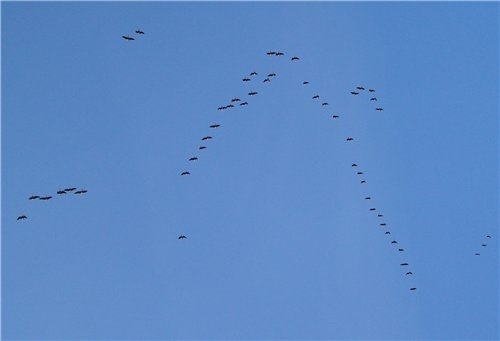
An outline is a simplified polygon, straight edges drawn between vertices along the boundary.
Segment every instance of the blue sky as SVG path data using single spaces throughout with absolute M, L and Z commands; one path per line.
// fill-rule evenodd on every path
M 390 2 L 364 3 L 340 2 L 291 3 L 247 2 L 62 3 L 2 2 L 2 335 L 4 339 L 491 339 L 499 338 L 498 183 L 499 3 Z M 88 194 L 56 196 L 55 191 L 70 186 L 88 189 Z M 249 106 L 216 111 L 236 96 L 249 101 Z M 376 89 L 376 105 L 366 90 L 356 97 L 348 93 L 360 85 Z M 53 194 L 48 202 L 26 200 L 31 194 Z M 197 150 L 205 135 L 213 135 L 205 150 Z M 284 51 L 284 57 L 266 56 L 269 50 Z M 259 72 L 249 83 L 240 81 L 252 71 Z M 277 73 L 270 83 L 262 83 L 265 74 Z M 414 276 L 406 276 L 402 262 L 407 262 Z M 138 37 L 135 41 L 124 41 L 122 35 Z M 222 126 L 217 131 L 207 127 L 216 122 Z M 15 221 L 20 214 L 27 214 L 27 221 Z M 144 36 L 135 36 L 135 29 L 143 29 Z M 355 171 L 363 171 L 364 185 Z M 404 252 L 390 242 L 396 239 Z M 186 169 L 191 176 L 179 176 Z

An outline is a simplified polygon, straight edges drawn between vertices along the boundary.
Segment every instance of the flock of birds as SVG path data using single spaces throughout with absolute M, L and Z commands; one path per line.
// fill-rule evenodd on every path
M 137 39 L 129 36 L 129 35 L 125 35 L 121 37 L 124 39 L 130 41 Z M 139 30 L 135 30 L 135 33 L 138 35 L 142 35 L 146 34 L 142 31 L 138 29 Z
M 82 195 L 88 192 L 86 189 L 75 190 L 78 188 L 74 187 L 70 187 L 56 191 L 56 195 L 62 195 L 72 193 L 78 195 Z M 32 195 L 28 197 L 29 202 L 30 201 L 36 200 L 47 201 L 53 198 L 53 196 L 51 195 Z M 17 221 L 20 221 L 28 219 L 28 218 L 29 217 L 24 214 L 22 214 L 17 217 Z

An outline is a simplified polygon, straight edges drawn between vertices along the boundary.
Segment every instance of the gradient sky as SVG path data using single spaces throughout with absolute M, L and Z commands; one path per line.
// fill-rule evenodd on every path
M 498 223 L 499 3 L 452 2 L 364 3 L 340 2 L 291 3 L 245 2 L 63 3 L 2 2 L 2 335 L 4 339 L 421 339 L 499 339 L 499 280 Z M 376 89 L 377 104 L 370 100 L 366 90 L 356 97 L 348 93 L 359 85 Z M 87 195 L 56 195 L 55 191 L 70 186 L 88 189 Z M 217 112 L 235 96 L 249 101 L 247 106 Z M 48 202 L 26 200 L 32 194 L 53 194 Z M 215 137 L 199 152 L 202 136 Z M 259 72 L 249 83 L 240 81 L 252 71 Z M 408 262 L 414 276 L 406 276 L 402 262 Z M 284 57 L 266 56 L 269 50 L 283 51 Z M 278 74 L 269 84 L 261 81 L 271 72 Z M 125 41 L 121 35 L 137 36 L 136 41 Z M 27 221 L 15 221 L 20 213 L 28 215 Z M 392 240 L 396 239 L 405 252 L 398 252 Z M 216 131 L 207 127 L 215 122 L 222 126 Z M 390 237 L 378 224 L 386 222 Z M 254 98 L 246 95 L 252 90 L 260 92 Z M 147 34 L 138 37 L 134 30 L 141 29 Z M 365 185 L 356 171 L 364 171 Z M 480 247 L 489 233 L 488 247 Z M 369 207 L 384 215 L 382 221 Z M 186 161 L 196 154 L 198 162 Z M 179 176 L 186 169 L 191 176 Z

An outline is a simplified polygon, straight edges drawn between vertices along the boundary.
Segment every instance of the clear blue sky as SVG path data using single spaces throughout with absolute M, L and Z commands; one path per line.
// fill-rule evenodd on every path
M 248 2 L 60 3 L 2 2 L 2 334 L 5 339 L 373 339 L 497 339 L 499 335 L 498 170 L 499 56 L 499 3 L 362 3 L 340 2 L 290 3 Z M 85 196 L 55 196 L 56 191 L 69 185 L 89 190 Z M 235 96 L 248 100 L 249 106 L 217 112 Z M 365 91 L 356 97 L 349 94 L 358 84 L 376 89 L 376 105 Z M 391 235 L 385 235 L 371 206 L 381 212 Z M 53 194 L 48 202 L 26 200 L 31 194 Z M 134 41 L 123 41 L 121 35 L 134 35 L 137 28 L 146 32 Z M 206 150 L 198 151 L 203 135 L 214 135 Z M 350 165 L 355 161 L 367 182 L 364 186 Z M 268 50 L 284 51 L 285 57 L 266 57 Z M 406 276 L 401 262 L 408 262 L 414 276 Z M 252 71 L 259 72 L 249 83 L 240 81 Z M 269 84 L 261 81 L 271 72 L 278 74 Z M 400 253 L 390 240 L 396 239 L 406 251 Z M 207 127 L 215 122 L 222 126 L 215 131 Z M 482 248 L 487 233 L 494 237 Z M 252 89 L 260 93 L 254 97 L 246 96 Z M 24 212 L 27 221 L 15 221 Z M 179 176 L 186 169 L 191 176 Z

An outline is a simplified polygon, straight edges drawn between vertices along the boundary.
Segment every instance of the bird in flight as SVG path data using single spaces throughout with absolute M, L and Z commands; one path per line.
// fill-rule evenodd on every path
M 307 81 L 303 81 L 303 85 L 306 85 L 310 83 Z
M 359 175 L 365 174 L 362 172 L 357 172 L 358 176 Z
M 18 216 L 17 218 L 18 222 L 19 220 L 23 220 L 27 219 L 27 216 L 25 215 L 20 215 L 22 216 Z
M 476 256 L 479 256 L 481 254 L 479 253 L 475 253 Z
M 378 101 L 376 97 L 372 97 L 371 99 L 370 97 L 370 101 Z
M 414 274 L 410 271 L 411 272 L 407 272 L 406 275 L 410 275 Z
M 349 137 L 345 140 L 348 141 L 353 141 L 353 138 L 351 137 Z
M 370 200 L 372 198 L 370 197 L 365 197 L 365 200 Z
M 380 107 L 376 108 L 377 111 L 383 111 L 383 108 L 378 108 Z
M 285 54 L 281 52 L 276 52 L 275 55 L 278 56 L 282 56 Z
M 274 55 L 277 53 L 273 51 L 270 51 L 265 54 L 270 55 Z
M 64 189 L 64 191 L 69 192 L 76 190 L 76 188 L 75 187 L 72 187 Z
M 44 197 L 40 197 L 39 200 L 49 200 L 53 197 L 51 196 L 42 196 Z
M 319 99 L 319 95 L 316 95 L 311 98 L 313 99 Z
M 399 248 L 399 249 L 397 250 L 401 252 L 405 250 L 403 248 Z
M 264 84 L 266 82 L 270 82 L 270 80 L 271 79 L 267 78 L 263 80 Z
M 271 73 L 266 76 L 268 77 L 275 77 L 276 75 L 276 73 Z
M 190 175 L 190 172 L 186 171 L 185 171 L 181 173 L 181 176 L 188 175 Z
M 375 92 L 375 90 L 370 88 L 369 91 L 370 92 Z
M 487 238 L 493 238 L 489 235 L 486 235 Z
M 202 138 L 202 141 L 208 140 L 213 138 L 210 136 L 206 136 Z
M 248 102 L 245 101 L 245 102 L 240 103 L 240 106 L 247 105 L 248 105 Z
M 375 208 L 370 208 L 370 211 L 375 211 L 377 209 Z
M 483 244 L 480 246 L 486 247 L 487 245 L 488 244 Z
M 333 115 L 332 118 L 338 118 L 340 116 L 336 115 Z
M 385 232 L 386 235 L 391 234 L 391 233 L 392 232 L 389 231 Z
M 188 238 L 184 235 L 180 235 L 178 238 L 179 240 L 181 239 L 185 239 Z
M 140 34 L 146 34 L 144 32 L 140 30 L 136 30 L 135 33 Z
M 253 91 L 255 92 L 249 92 L 248 94 L 249 96 L 253 96 L 259 93 L 257 92 Z
M 242 81 L 246 82 L 252 80 L 249 78 L 243 78 Z
M 323 106 L 329 105 L 328 102 L 323 102 L 322 105 Z
M 33 195 L 31 196 L 27 199 L 32 200 L 39 199 L 41 197 L 37 195 Z
M 127 36 L 122 36 L 123 39 L 128 40 L 135 40 L 135 38 Z
M 358 95 L 359 93 L 360 92 L 351 91 L 350 93 L 354 95 Z
M 74 194 L 83 194 L 87 192 L 87 190 L 81 189 L 83 190 L 75 191 Z
M 386 223 L 380 223 L 380 226 L 386 226 Z
M 211 128 L 217 128 L 221 126 L 218 124 L 214 124 L 209 126 Z
M 238 98 L 234 98 L 230 101 L 233 102 L 235 102 L 242 101 Z
M 357 86 L 359 87 L 356 87 L 356 89 L 361 90 L 365 90 L 365 88 L 361 86 Z
M 364 180 L 363 180 L 359 183 L 364 184 L 367 182 Z
M 254 71 L 250 73 L 250 76 L 258 75 L 256 74 L 258 73 Z
M 292 61 L 297 60 L 299 60 L 299 58 L 295 56 L 291 58 Z
M 352 167 L 357 167 L 358 165 L 354 163 L 353 162 Z
M 62 194 L 66 194 L 68 193 L 64 190 L 60 190 L 56 192 L 56 193 L 60 195 Z
M 225 107 L 227 108 L 232 108 L 235 106 L 232 104 L 230 104 Z
M 199 149 L 200 150 L 206 149 L 208 147 L 204 146 L 200 146 Z
M 391 244 L 395 244 L 399 243 L 395 240 L 391 241 Z
M 407 266 L 410 264 L 406 263 L 402 263 L 399 265 L 403 266 Z
M 376 215 L 379 217 L 383 217 L 383 215 L 381 214 Z
M 198 157 L 193 157 L 189 158 L 189 161 L 193 161 L 198 160 Z
M 416 290 L 416 287 L 413 287 L 409 289 L 412 291 Z

